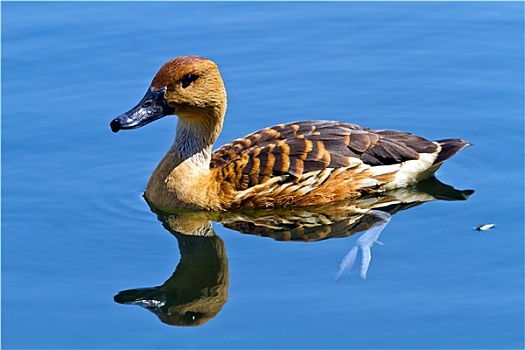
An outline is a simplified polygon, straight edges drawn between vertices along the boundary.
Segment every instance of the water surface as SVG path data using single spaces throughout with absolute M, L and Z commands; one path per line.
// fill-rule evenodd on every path
M 2 347 L 9 348 L 524 348 L 523 297 L 523 149 L 523 45 L 524 3 L 480 3 L 248 2 L 127 2 L 2 2 Z M 360 262 L 334 282 L 342 258 L 356 245 L 361 234 L 312 242 L 287 242 L 236 231 L 215 223 L 211 226 L 218 239 L 210 247 L 223 246 L 228 265 L 228 295 L 219 311 L 198 327 L 170 326 L 142 307 L 118 304 L 113 299 L 120 291 L 160 286 L 172 276 L 181 258 L 178 236 L 170 233 L 141 197 L 150 174 L 172 141 L 176 118 L 166 118 L 134 132 L 110 133 L 109 121 L 138 102 L 158 68 L 170 58 L 191 53 L 211 58 L 219 65 L 228 91 L 229 106 L 224 129 L 216 146 L 268 125 L 303 119 L 336 119 L 372 127 L 405 130 L 433 139 L 458 136 L 475 144 L 448 161 L 437 173 L 438 179 L 459 189 L 476 190 L 466 201 L 433 201 L 394 214 L 375 245 L 365 281 L 360 276 Z M 475 231 L 476 225 L 495 223 L 492 230 Z

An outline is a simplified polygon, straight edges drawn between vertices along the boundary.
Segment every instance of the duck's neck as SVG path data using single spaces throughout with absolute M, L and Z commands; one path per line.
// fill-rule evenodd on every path
M 201 194 L 211 195 L 209 191 L 209 184 L 211 153 L 212 147 L 222 129 L 223 115 L 211 112 L 197 116 L 193 115 L 191 119 L 183 116 L 179 118 L 176 129 L 175 139 L 172 145 L 151 176 L 146 191 L 146 196 L 152 203 L 162 207 L 171 207 L 176 206 L 186 209 L 197 209 L 203 203 L 188 204 L 188 202 L 198 202 L 206 199 L 200 198 Z
M 177 125 L 175 139 L 170 149 L 170 151 L 178 155 L 182 160 L 189 159 L 194 157 L 201 158 L 209 163 L 212 145 L 216 140 L 222 128 L 222 123 L 213 125 L 209 125 L 189 120 L 179 119 Z

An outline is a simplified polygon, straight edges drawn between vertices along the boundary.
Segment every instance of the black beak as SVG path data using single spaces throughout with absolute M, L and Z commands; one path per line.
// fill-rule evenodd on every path
M 164 89 L 154 90 L 148 89 L 145 95 L 139 103 L 139 104 L 130 110 L 111 121 L 110 126 L 112 131 L 116 133 L 122 129 L 132 129 L 141 127 L 165 116 L 174 114 L 175 110 L 168 105 L 164 97 L 167 88 L 162 88 Z

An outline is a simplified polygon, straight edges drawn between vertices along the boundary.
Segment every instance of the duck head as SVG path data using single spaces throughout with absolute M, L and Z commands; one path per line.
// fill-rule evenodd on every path
M 144 97 L 135 107 L 111 121 L 110 125 L 112 132 L 117 132 L 123 129 L 132 129 L 141 127 L 149 123 L 168 115 L 175 115 L 189 123 L 217 123 L 222 124 L 226 108 L 226 91 L 217 66 L 213 61 L 197 56 L 183 56 L 171 60 L 162 66 L 154 78 Z

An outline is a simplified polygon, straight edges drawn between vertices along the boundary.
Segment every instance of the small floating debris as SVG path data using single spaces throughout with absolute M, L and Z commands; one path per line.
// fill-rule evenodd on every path
M 478 231 L 485 231 L 490 229 L 494 227 L 494 224 L 487 224 L 479 226 L 475 229 Z

